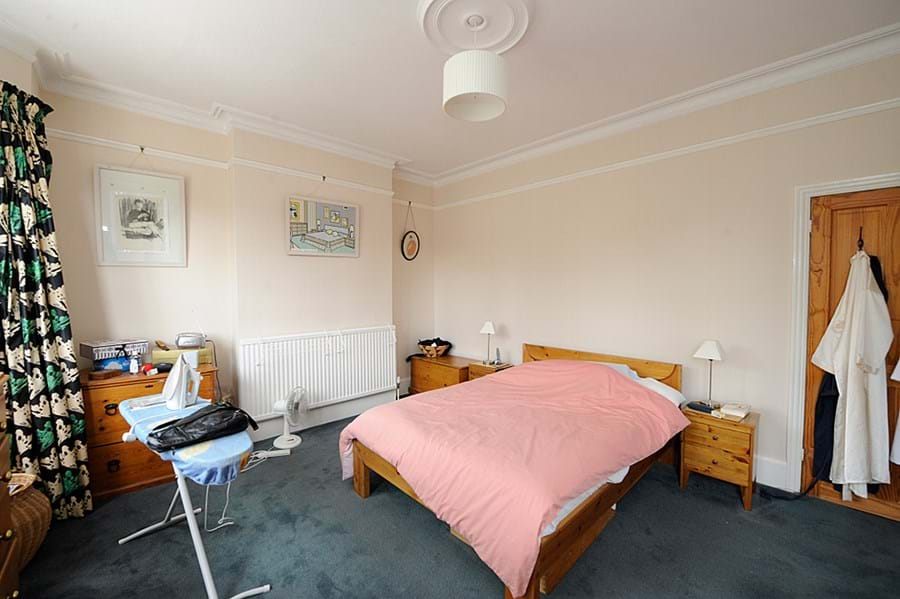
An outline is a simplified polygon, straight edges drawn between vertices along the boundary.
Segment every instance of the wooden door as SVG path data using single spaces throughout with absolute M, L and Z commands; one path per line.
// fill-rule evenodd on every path
M 813 480 L 814 425 L 816 398 L 824 372 L 809 361 L 823 335 L 843 293 L 849 271 L 851 258 L 857 250 L 857 242 L 861 228 L 867 254 L 880 258 L 889 295 L 888 305 L 894 334 L 894 341 L 888 354 L 886 368 L 889 376 L 897 362 L 900 332 L 900 187 L 812 198 L 811 213 L 807 373 L 804 428 L 804 459 L 802 471 L 802 485 L 805 490 Z M 891 485 L 882 485 L 877 493 L 864 500 L 854 497 L 853 502 L 843 502 L 829 481 L 819 482 L 811 494 L 826 500 L 900 521 L 900 466 L 891 463 Z M 900 383 L 888 380 L 888 415 L 891 441 L 894 436 L 900 402 Z

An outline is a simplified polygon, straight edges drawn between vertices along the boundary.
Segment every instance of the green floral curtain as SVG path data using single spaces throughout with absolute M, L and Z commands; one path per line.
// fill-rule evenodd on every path
M 55 517 L 60 519 L 83 515 L 92 508 L 88 471 L 83 402 L 61 268 L 48 192 L 52 161 L 45 134 L 43 119 L 53 109 L 37 98 L 1 80 L 2 109 L 0 113 L 0 225 L 0 313 L 2 332 L 0 339 L 0 371 L 10 376 L 7 394 L 7 433 L 10 439 L 14 470 L 38 475 L 40 487 L 51 500 Z

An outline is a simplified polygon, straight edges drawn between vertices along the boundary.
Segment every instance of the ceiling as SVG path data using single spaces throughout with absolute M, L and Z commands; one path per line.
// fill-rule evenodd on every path
M 740 73 L 900 22 L 899 0 L 535 0 L 526 36 L 506 54 L 509 76 L 509 108 L 502 117 L 487 123 L 458 122 L 444 114 L 441 107 L 442 66 L 447 57 L 428 42 L 416 19 L 416 0 L 269 0 L 264 3 L 215 0 L 169 0 L 110 2 L 63 0 L 0 0 L 0 26 L 37 55 L 43 76 L 152 100 L 171 110 L 213 117 L 217 106 L 231 107 L 230 113 L 296 129 L 323 140 L 374 153 L 428 178 L 439 178 L 474 163 Z

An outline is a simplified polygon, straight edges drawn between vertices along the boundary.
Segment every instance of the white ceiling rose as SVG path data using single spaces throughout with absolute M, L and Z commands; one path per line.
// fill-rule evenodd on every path
M 453 54 L 464 50 L 479 49 L 501 54 L 509 50 L 521 40 L 529 25 L 530 10 L 533 4 L 532 0 L 420 0 L 418 6 L 418 20 L 423 32 L 428 40 L 444 53 Z M 473 35 L 473 20 L 482 19 L 481 24 L 474 27 L 476 35 Z
M 420 0 L 418 7 L 418 18 L 424 34 L 439 50 L 452 55 L 445 63 L 443 71 L 443 108 L 448 115 L 457 119 L 473 122 L 482 122 L 497 118 L 505 112 L 507 105 L 507 77 L 504 58 L 499 55 L 511 48 L 522 39 L 528 27 L 530 0 Z

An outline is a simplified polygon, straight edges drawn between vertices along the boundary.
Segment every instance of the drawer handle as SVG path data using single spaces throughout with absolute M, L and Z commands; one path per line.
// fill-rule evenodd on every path
M 3 475 L 3 480 L 8 483 L 11 479 L 13 474 L 11 470 L 9 470 Z
M 718 464 L 718 460 L 717 459 L 713 459 L 712 462 L 713 465 L 717 465 Z
M 107 468 L 108 472 L 113 473 L 120 471 L 120 460 L 115 459 L 107 462 Z
M 0 433 L 5 432 L 7 429 L 7 425 L 8 427 L 6 420 L 2 420 L 4 421 L 0 422 Z
M 11 595 L 11 598 L 14 599 L 18 599 L 20 595 L 19 591 L 18 590 L 14 590 Z
M 2 539 L 5 540 L 10 540 L 14 537 L 14 533 L 13 529 L 7 529 L 3 535 Z
M 148 389 L 151 389 L 155 387 L 155 384 L 151 383 L 147 383 L 149 384 L 145 384 L 144 387 Z
M 714 435 L 713 434 L 712 439 L 715 441 L 719 440 L 719 436 L 718 435 Z
M 118 412 L 118 403 L 108 403 L 104 405 L 104 410 L 107 416 L 115 416 Z

